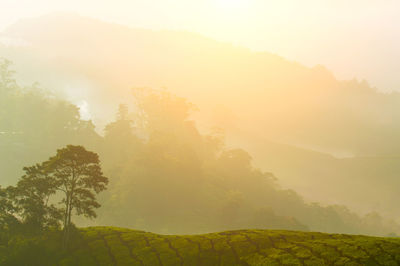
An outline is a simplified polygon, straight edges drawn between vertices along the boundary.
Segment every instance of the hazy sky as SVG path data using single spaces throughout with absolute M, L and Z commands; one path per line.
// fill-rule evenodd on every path
M 399 1 L 393 0 L 235 0 L 102 0 L 0 0 L 0 30 L 21 18 L 32 17 L 56 11 L 67 11 L 137 27 L 153 28 L 182 29 L 197 32 L 219 40 L 230 42 L 258 50 L 266 50 L 307 65 L 323 64 L 333 71 L 338 78 L 365 78 L 372 84 L 384 90 L 391 89 L 400 89 L 400 76 L 397 72 L 400 67 L 400 30 Z

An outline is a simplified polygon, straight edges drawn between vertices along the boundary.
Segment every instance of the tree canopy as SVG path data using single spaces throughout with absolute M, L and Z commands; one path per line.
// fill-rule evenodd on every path
M 186 99 L 164 90 L 146 89 L 134 89 L 134 98 L 130 104 L 120 106 L 115 119 L 104 128 L 104 136 L 95 132 L 92 122 L 82 120 L 79 116 L 79 108 L 72 104 L 36 87 L 23 88 L 15 81 L 9 62 L 5 61 L 1 65 L 0 100 L 4 107 L 0 109 L 0 166 L 1 185 L 14 184 L 22 189 L 2 188 L 0 192 L 1 210 L 0 220 L 9 221 L 7 225 L 29 224 L 33 227 L 43 228 L 63 225 L 67 229 L 72 220 L 79 225 L 85 224 L 78 215 L 92 217 L 99 214 L 96 223 L 134 228 L 163 233 L 194 233 L 243 228 L 311 229 L 315 231 L 383 235 L 393 232 L 400 232 L 399 225 L 374 214 L 361 216 L 343 206 L 326 206 L 306 202 L 297 192 L 279 187 L 279 177 L 255 167 L 252 156 L 243 148 L 227 145 L 223 131 L 217 128 L 207 131 L 204 126 L 198 128 L 193 117 L 197 108 Z M 78 168 L 91 172 L 95 176 L 90 182 L 86 175 L 75 175 Z M 104 193 L 98 194 L 106 184 L 104 176 L 110 177 L 108 188 Z M 47 160 L 56 149 L 60 149 L 56 155 Z M 74 162 L 77 158 L 83 165 Z M 23 176 L 17 185 L 18 176 Z M 49 219 L 58 215 L 62 218 Z M 92 181 L 100 185 L 90 185 Z M 94 152 L 85 152 L 86 148 Z
M 16 186 L 10 186 L 5 189 L 0 189 L 0 223 L 4 228 L 9 227 L 16 223 L 23 225 L 22 229 L 26 228 L 32 232 L 40 232 L 52 227 L 57 229 L 62 222 L 64 232 L 63 243 L 65 247 L 68 241 L 72 225 L 72 215 L 75 214 L 78 216 L 82 215 L 89 218 L 95 218 L 97 214 L 95 210 L 101 206 L 96 197 L 97 194 L 106 189 L 108 182 L 108 178 L 104 176 L 101 169 L 99 157 L 96 153 L 88 151 L 82 146 L 67 145 L 66 147 L 58 150 L 56 155 L 41 163 L 33 166 L 24 168 L 25 174 L 21 177 Z

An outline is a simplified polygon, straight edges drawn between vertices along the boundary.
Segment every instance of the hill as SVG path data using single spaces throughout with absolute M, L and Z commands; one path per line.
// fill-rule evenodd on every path
M 207 121 L 226 128 L 230 134 L 236 134 L 238 129 L 274 140 L 285 141 L 293 144 L 306 145 L 328 152 L 347 152 L 357 155 L 399 154 L 400 146 L 393 141 L 400 130 L 397 122 L 400 117 L 397 108 L 400 98 L 398 93 L 385 94 L 370 86 L 365 82 L 337 80 L 331 72 L 321 66 L 309 68 L 267 52 L 253 52 L 248 49 L 218 42 L 193 33 L 136 29 L 69 14 L 56 14 L 21 20 L 4 31 L 1 36 L 17 40 L 26 46 L 1 46 L 2 55 L 8 56 L 26 71 L 18 71 L 28 80 L 41 82 L 53 89 L 62 90 L 75 100 L 88 101 L 94 119 L 99 122 L 109 119 L 116 105 L 129 96 L 131 86 L 167 87 L 198 105 Z M 45 75 L 42 69 L 50 72 Z
M 80 229 L 81 238 L 74 243 L 69 254 L 58 258 L 57 265 L 127 265 L 152 266 L 159 265 L 163 266 L 182 265 L 284 265 L 400 265 L 400 238 L 383 238 L 352 235 L 327 234 L 312 232 L 282 231 L 268 230 L 244 230 L 230 231 L 200 235 L 161 235 L 140 231 L 109 227 L 91 227 Z M 33 265 L 35 259 L 24 265 Z M 36 256 L 36 260 L 40 260 L 40 256 Z
M 165 86 L 199 106 L 205 120 L 226 128 L 229 134 L 236 134 L 238 129 L 255 135 L 299 145 L 306 145 L 322 151 L 351 153 L 357 155 L 399 154 L 400 147 L 395 137 L 400 131 L 398 124 L 400 117 L 397 107 L 400 100 L 400 93 L 381 93 L 364 82 L 337 80 L 330 71 L 321 66 L 310 68 L 268 52 L 253 52 L 249 49 L 215 41 L 194 33 L 160 30 L 137 29 L 74 15 L 57 13 L 36 18 L 21 20 L 4 31 L 1 36 L 17 40 L 27 46 L 2 46 L 0 51 L 21 66 L 25 78 L 43 83 L 54 89 L 61 90 L 76 100 L 87 100 L 96 121 L 109 120 L 116 105 L 130 95 L 130 87 L 137 86 L 161 87 Z
M 310 200 L 325 203 L 344 204 L 362 213 L 375 210 L 397 220 L 399 194 L 394 188 L 399 187 L 400 143 L 397 138 L 400 134 L 400 93 L 382 93 L 365 82 L 337 80 L 330 71 L 321 66 L 309 68 L 270 53 L 253 52 L 248 49 L 214 41 L 196 34 L 184 32 L 137 29 L 68 14 L 51 14 L 42 17 L 22 20 L 8 28 L 0 36 L 15 40 L 16 46 L 0 45 L 0 54 L 13 60 L 20 76 L 26 83 L 37 81 L 57 93 L 66 95 L 68 99 L 81 106 L 86 103 L 89 114 L 100 132 L 107 122 L 111 120 L 118 103 L 125 102 L 133 106 L 130 88 L 139 86 L 158 87 L 165 86 L 175 93 L 188 99 L 199 107 L 200 112 L 194 116 L 203 131 L 215 125 L 224 129 L 229 147 L 245 147 L 254 158 L 257 167 L 275 174 L 284 186 L 296 190 Z M 2 160 L 5 169 L 10 163 L 8 154 Z M 354 156 L 350 159 L 338 159 L 331 155 Z M 19 165 L 14 172 L 18 172 L 25 165 Z
M 255 165 L 264 166 L 276 176 L 283 187 L 293 188 L 308 200 L 317 201 L 332 204 L 344 204 L 352 209 L 364 214 L 373 211 L 377 211 L 384 216 L 398 218 L 398 204 L 394 204 L 397 200 L 400 181 L 397 177 L 400 170 L 400 156 L 362 156 L 339 158 L 319 152 L 299 147 L 269 141 L 264 138 L 259 138 L 240 145 L 253 155 Z

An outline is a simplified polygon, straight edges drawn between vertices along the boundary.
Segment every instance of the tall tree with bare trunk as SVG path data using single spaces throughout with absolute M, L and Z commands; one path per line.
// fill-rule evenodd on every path
M 69 145 L 66 147 L 58 150 L 57 154 L 44 163 L 49 174 L 54 178 L 57 190 L 61 191 L 63 195 L 61 202 L 63 206 L 63 247 L 67 247 L 72 225 L 72 214 L 83 215 L 89 218 L 95 218 L 96 214 L 95 209 L 101 207 L 96 198 L 96 194 L 106 189 L 108 182 L 108 178 L 104 176 L 102 172 L 99 158 L 96 153 L 88 151 L 83 146 L 77 146 Z

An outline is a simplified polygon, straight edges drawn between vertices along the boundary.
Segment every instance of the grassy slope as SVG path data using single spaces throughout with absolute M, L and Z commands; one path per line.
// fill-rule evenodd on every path
M 191 236 L 162 235 L 132 230 L 109 227 L 93 227 L 81 229 L 83 238 L 74 247 L 72 255 L 62 261 L 59 265 L 147 265 L 151 266 L 164 265 L 270 265 L 400 265 L 400 239 L 361 236 L 273 230 L 242 230 Z

